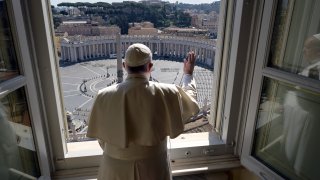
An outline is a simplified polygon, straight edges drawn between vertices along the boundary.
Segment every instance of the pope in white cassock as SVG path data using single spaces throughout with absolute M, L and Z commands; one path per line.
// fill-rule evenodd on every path
M 303 48 L 304 59 L 310 64 L 302 70 L 303 71 L 298 74 L 311 78 L 315 79 L 320 80 L 320 38 L 320 34 L 316 34 L 306 39 L 308 40 L 305 41 L 304 50 Z
M 128 76 L 123 83 L 117 84 L 100 90 L 97 96 L 93 106 L 89 121 L 89 125 L 87 136 L 97 138 L 104 152 L 98 175 L 98 179 L 118 180 L 167 180 L 171 179 L 171 174 L 170 167 L 167 155 L 167 136 L 174 138 L 183 132 L 185 123 L 189 120 L 191 116 L 196 115 L 199 111 L 199 107 L 196 100 L 196 89 L 192 74 L 194 69 L 195 59 L 195 53 L 189 52 L 184 64 L 184 70 L 183 83 L 182 88 L 173 84 L 166 84 L 149 81 L 152 68 L 152 54 L 149 48 L 142 44 L 133 44 L 127 49 L 124 61 L 123 66 L 128 73 Z

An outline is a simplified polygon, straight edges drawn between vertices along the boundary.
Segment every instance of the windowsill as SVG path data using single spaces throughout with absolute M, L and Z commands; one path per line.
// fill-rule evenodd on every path
M 172 172 L 175 175 L 190 174 L 205 171 L 216 170 L 240 166 L 239 158 L 233 155 L 233 147 L 226 145 L 214 133 L 202 132 L 203 133 L 183 134 L 174 139 L 168 141 L 168 151 L 170 155 Z M 94 170 L 90 170 L 83 175 L 96 173 L 100 163 L 101 157 L 103 152 L 97 141 L 87 141 L 83 142 L 67 143 L 68 152 L 64 159 L 56 160 L 55 167 L 59 171 L 55 172 L 59 174 L 64 172 L 74 174 L 71 172 L 75 171 L 79 173 L 77 169 L 88 169 L 92 168 Z
M 168 139 L 168 149 L 172 150 L 175 149 L 184 148 L 197 147 L 213 145 L 222 145 L 224 144 L 222 140 L 220 140 L 218 136 L 212 133 L 206 132 L 203 132 L 199 133 L 194 133 L 182 134 L 177 137 L 178 138 L 172 139 Z M 66 158 L 84 157 L 89 156 L 97 156 L 102 155 L 103 152 L 99 145 L 98 141 L 96 140 L 94 141 L 89 141 L 77 142 L 67 143 L 68 153 L 66 154 Z
M 170 139 L 168 142 L 168 149 L 186 148 L 191 147 L 205 146 L 214 145 L 220 145 L 225 143 L 221 140 L 219 138 L 215 133 L 209 132 L 202 132 L 200 133 L 192 133 L 182 134 L 177 137 L 174 139 Z
M 234 168 L 241 166 L 239 158 L 233 155 L 233 147 L 228 148 L 218 136 L 207 132 L 203 132 L 201 133 L 197 133 L 183 134 L 174 139 L 168 140 L 168 145 L 171 161 L 172 176 L 176 176 L 200 173 L 215 170 L 222 170 Z M 78 176 L 91 176 L 95 177 L 97 173 L 100 160 L 103 152 L 97 141 L 87 141 L 81 142 L 68 143 L 67 146 L 69 151 L 64 160 L 56 163 L 59 170 L 54 173 L 54 176 L 59 179 L 62 178 Z M 185 152 L 189 152 L 192 154 L 185 157 Z M 205 150 L 209 150 L 208 154 L 204 153 Z M 83 162 L 87 162 L 85 166 L 83 166 Z
M 98 141 L 96 140 L 94 141 L 89 141 L 77 142 L 67 143 L 68 154 L 67 152 L 66 157 L 67 158 L 71 158 L 89 156 L 93 156 L 102 155 L 103 152 L 99 145 Z

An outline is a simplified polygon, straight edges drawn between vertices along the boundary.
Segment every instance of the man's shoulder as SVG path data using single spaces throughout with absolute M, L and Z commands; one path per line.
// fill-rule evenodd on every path
M 112 85 L 107 87 L 106 87 L 98 91 L 98 93 L 99 95 L 109 93 L 116 92 L 117 90 L 117 85 Z
M 178 91 L 178 86 L 177 86 L 174 84 L 163 83 L 155 82 L 150 81 L 150 86 L 153 86 L 157 88 L 158 89 L 165 90 Z

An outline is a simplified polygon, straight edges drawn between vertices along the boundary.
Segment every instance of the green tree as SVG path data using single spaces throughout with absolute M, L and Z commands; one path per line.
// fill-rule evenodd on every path
M 55 30 L 62 22 L 61 18 L 57 17 L 53 17 L 53 22 Z
M 69 13 L 64 10 L 63 10 L 59 12 L 61 13 L 59 14 L 65 15 L 69 15 Z

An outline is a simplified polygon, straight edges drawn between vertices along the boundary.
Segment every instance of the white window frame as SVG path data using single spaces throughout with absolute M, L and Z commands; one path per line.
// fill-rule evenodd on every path
M 255 69 L 254 69 L 252 85 L 247 118 L 246 119 L 246 125 L 244 137 L 243 147 L 241 155 L 241 163 L 247 168 L 257 174 L 260 178 L 265 179 L 285 179 L 279 175 L 261 162 L 259 161 L 251 155 L 252 152 L 254 136 L 256 121 L 259 105 L 262 84 L 265 77 L 287 83 L 317 92 L 320 92 L 320 84 L 318 80 L 313 79 L 276 69 L 271 67 L 267 67 L 267 64 L 269 52 L 269 48 L 272 34 L 276 8 L 277 4 L 277 0 L 264 0 L 261 9 L 261 23 L 255 25 L 259 29 L 257 32 L 258 38 L 257 51 L 250 53 L 255 54 L 252 59 L 252 62 L 255 63 Z M 293 6 L 288 8 L 292 11 Z M 288 31 L 289 27 L 286 28 Z
M 248 77 L 253 68 L 248 60 L 250 56 L 247 52 L 252 49 L 251 44 L 255 39 L 253 35 L 254 30 L 251 25 L 255 19 L 252 15 L 258 3 L 256 1 L 242 0 L 221 0 L 221 7 L 225 6 L 229 3 L 227 11 L 222 13 L 228 14 L 226 21 L 226 29 L 220 27 L 219 33 L 224 35 L 225 39 L 220 39 L 220 47 L 217 48 L 216 59 L 222 59 L 222 63 L 215 61 L 215 67 L 220 67 L 224 70 L 216 70 L 214 76 L 216 80 L 213 84 L 220 85 L 212 89 L 218 103 L 213 105 L 212 109 L 217 110 L 213 113 L 214 119 L 210 120 L 218 131 L 223 133 L 217 135 L 217 140 L 221 139 L 224 142 L 217 145 L 180 148 L 175 151 L 170 149 L 174 159 L 175 163 L 171 163 L 175 174 L 178 175 L 210 170 L 213 169 L 218 170 L 240 167 L 239 154 L 242 142 L 242 136 L 244 129 L 244 125 L 241 121 L 246 114 L 247 106 L 241 106 L 247 102 L 250 95 L 247 90 L 251 81 Z M 51 10 L 49 0 L 36 0 L 29 2 L 22 2 L 23 6 L 27 14 L 26 21 L 28 32 L 28 37 L 32 47 L 36 64 L 35 68 L 39 74 L 38 82 L 42 96 L 42 107 L 48 127 L 43 130 L 48 130 L 50 138 L 47 148 L 51 150 L 52 154 L 51 162 L 53 165 L 52 171 L 56 177 L 61 177 L 72 176 L 79 173 L 75 168 L 82 168 L 82 175 L 96 174 L 101 156 L 100 152 L 96 151 L 82 155 L 68 152 L 63 133 L 65 132 L 65 118 L 59 77 L 58 64 L 55 52 L 53 37 L 53 26 L 51 22 Z M 208 154 L 200 158 L 200 154 Z M 249 18 L 249 24 L 245 23 Z
M 41 107 L 41 103 L 40 99 L 41 95 L 39 91 L 36 83 L 37 73 L 33 67 L 35 64 L 34 60 L 31 55 L 31 50 L 27 40 L 26 28 L 25 28 L 22 14 L 21 3 L 17 0 L 6 0 L 11 29 L 12 34 L 17 58 L 19 66 L 20 74 L 16 77 L 7 80 L 0 84 L 0 97 L 2 98 L 20 88 L 23 88 L 25 92 L 28 108 L 31 121 L 33 136 L 36 149 L 37 156 L 40 169 L 41 177 L 39 178 L 49 179 L 51 170 L 50 158 L 50 154 L 46 145 L 48 138 L 46 131 L 46 122 L 43 115 Z

